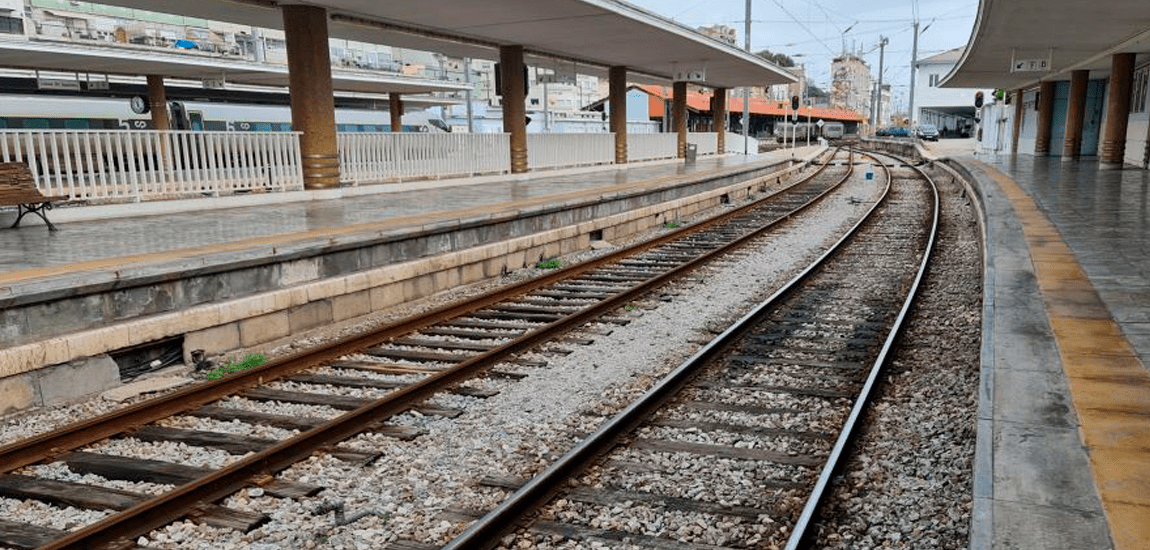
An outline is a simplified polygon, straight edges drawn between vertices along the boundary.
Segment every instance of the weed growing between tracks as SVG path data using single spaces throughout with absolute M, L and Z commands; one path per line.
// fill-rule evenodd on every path
M 229 357 L 225 365 L 210 371 L 206 374 L 206 378 L 213 380 L 221 378 L 226 375 L 255 367 L 265 363 L 269 360 L 265 355 L 258 353 L 246 355 L 242 360 L 238 361 Z

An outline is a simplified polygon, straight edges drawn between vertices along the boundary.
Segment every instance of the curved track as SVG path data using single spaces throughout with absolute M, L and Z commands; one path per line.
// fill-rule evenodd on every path
M 846 236 L 788 284 L 697 353 L 546 470 L 528 481 L 488 479 L 489 485 L 518 490 L 442 549 L 494 547 L 506 533 L 529 521 L 525 537 L 606 540 L 653 548 L 798 547 L 844 450 L 928 267 L 938 227 L 939 197 L 932 180 L 915 167 L 916 180 L 892 185 L 891 169 L 883 164 L 888 184 L 884 196 Z M 612 530 L 562 519 L 595 517 L 594 510 L 623 502 L 637 503 L 659 513 L 697 514 L 707 522 L 737 520 L 727 541 L 699 541 L 673 533 L 650 533 L 646 528 Z M 758 484 L 743 494 L 722 494 L 703 487 L 687 493 L 657 470 L 677 456 L 703 457 L 683 462 L 697 481 L 720 475 L 707 462 L 744 462 Z
M 501 374 L 494 366 L 552 342 L 589 321 L 626 322 L 603 315 L 747 243 L 819 201 L 849 177 L 854 165 L 829 167 L 833 154 L 807 177 L 751 204 L 624 250 L 360 336 L 190 388 L 0 448 L 0 495 L 117 512 L 74 532 L 18 531 L 22 527 L 0 524 L 0 543 L 18 547 L 77 548 L 124 546 L 149 531 L 188 515 L 207 523 L 244 529 L 252 528 L 267 518 L 248 517 L 212 504 L 246 486 L 258 485 L 276 496 L 297 497 L 313 494 L 323 488 L 276 481 L 273 475 L 316 452 L 329 452 L 346 460 L 371 461 L 372 456 L 338 447 L 338 443 L 367 430 L 403 437 L 419 436 L 385 422 L 395 414 L 414 409 L 430 414 L 454 415 L 462 411 L 429 408 L 422 403 L 437 393 L 449 391 L 483 397 L 483 390 L 460 384 L 478 376 Z M 83 448 L 117 436 L 153 441 L 177 441 L 246 455 L 215 471 L 132 459 L 112 460 Z M 31 464 L 59 460 L 73 468 L 105 477 L 171 485 L 173 490 L 154 496 L 39 480 L 11 473 Z M 166 427 L 160 421 L 180 415 L 267 425 L 294 431 L 295 435 L 282 441 Z M 321 405 L 337 411 L 331 417 L 300 418 L 221 407 L 217 402 L 238 396 L 249 402 L 283 402 Z

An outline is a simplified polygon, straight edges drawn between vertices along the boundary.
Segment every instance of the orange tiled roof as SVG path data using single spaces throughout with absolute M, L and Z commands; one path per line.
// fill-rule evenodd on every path
M 800 118 L 809 116 L 813 119 L 819 119 L 856 122 L 860 122 L 864 119 L 860 114 L 846 109 L 824 108 L 818 108 L 802 106 L 799 111 Z M 774 101 L 761 98 L 750 98 L 749 105 L 751 113 L 765 115 L 782 116 L 791 114 L 790 106 L 782 102 Z M 709 112 L 711 96 L 699 93 L 689 93 L 687 97 L 688 108 L 700 112 Z M 645 92 L 660 99 L 669 99 L 671 94 L 668 89 L 658 86 L 647 85 L 638 87 Z M 743 108 L 742 97 L 731 95 L 728 100 L 728 110 L 732 113 L 741 112 Z M 651 116 L 662 116 L 661 108 L 656 111 L 650 112 Z

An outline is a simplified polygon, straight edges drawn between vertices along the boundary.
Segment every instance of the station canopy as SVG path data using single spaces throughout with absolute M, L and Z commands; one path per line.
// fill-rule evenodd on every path
M 1100 0 L 1089 2 L 1066 0 L 980 0 L 978 15 L 965 52 L 953 70 L 940 82 L 942 87 L 1019 89 L 1032 86 L 1042 80 L 1067 79 L 1070 71 L 1082 69 L 1099 72 L 1098 76 L 1109 73 L 1112 53 L 1150 51 L 1150 3 L 1146 0 Z
M 122 45 L 103 45 L 97 42 L 70 42 L 20 39 L 16 40 L 0 40 L 0 67 L 99 75 L 103 74 L 133 76 L 153 74 L 188 80 L 221 80 L 227 83 L 262 86 L 287 87 L 289 82 L 287 65 L 267 64 L 205 55 L 192 52 L 158 51 L 143 47 L 126 47 Z M 367 93 L 388 93 L 415 94 L 439 91 L 460 91 L 468 89 L 466 84 L 375 72 L 333 69 L 333 86 L 337 91 Z
M 628 67 L 628 81 L 665 84 L 674 80 L 676 75 L 687 71 L 700 76 L 692 81 L 710 87 L 763 86 L 796 81 L 795 77 L 777 65 L 656 14 L 617 0 L 428 0 L 413 3 L 370 0 L 316 0 L 308 3 L 329 9 L 331 37 L 464 57 L 498 59 L 498 46 L 523 45 L 527 64 L 563 72 L 606 76 L 608 67 L 620 65 Z M 108 4 L 282 30 L 282 14 L 275 0 L 101 0 Z

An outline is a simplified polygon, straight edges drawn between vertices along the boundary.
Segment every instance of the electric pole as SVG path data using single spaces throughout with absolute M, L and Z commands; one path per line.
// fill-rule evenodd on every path
M 888 38 L 880 35 L 879 48 L 880 46 L 880 59 L 878 81 L 876 116 L 875 123 L 877 128 L 881 124 L 882 118 L 883 77 L 884 49 L 889 42 Z
M 743 122 L 742 126 L 744 141 L 744 155 L 749 155 L 749 147 L 748 143 L 750 115 L 749 104 L 749 87 L 744 87 L 743 94 Z M 745 51 L 751 53 L 751 8 L 752 0 L 746 0 L 745 5 Z M 758 147 L 756 147 L 756 154 L 758 151 Z
M 464 81 L 468 86 L 465 93 L 466 105 L 466 113 L 468 133 L 474 133 L 474 116 L 472 102 L 472 93 L 473 87 L 471 84 L 471 77 L 470 58 L 464 58 L 463 62 L 464 76 Z
M 917 46 L 919 31 L 919 22 L 916 18 L 913 27 L 914 34 L 912 50 L 911 70 L 908 114 L 912 128 L 917 124 L 917 118 L 914 105 L 915 88 L 916 80 Z

